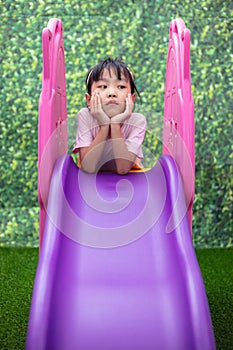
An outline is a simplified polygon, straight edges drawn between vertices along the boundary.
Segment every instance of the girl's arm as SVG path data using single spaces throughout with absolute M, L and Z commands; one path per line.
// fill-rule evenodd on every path
M 133 165 L 136 158 L 136 155 L 133 153 L 128 151 L 121 131 L 121 126 L 122 125 L 118 124 L 111 123 L 111 134 L 113 151 L 116 165 L 116 169 L 118 174 L 126 174 L 129 172 Z
M 99 129 L 98 133 L 95 138 L 89 146 L 80 148 L 80 154 L 81 166 L 83 170 L 89 173 L 95 173 L 98 169 L 99 166 L 101 166 L 100 161 L 102 161 L 101 157 L 102 157 L 104 147 L 109 134 L 109 128 L 110 120 L 108 116 L 103 112 L 99 95 L 95 91 L 91 97 L 90 104 L 90 110 L 91 114 L 97 121 L 99 125 Z
M 129 172 L 133 165 L 136 158 L 136 154 L 129 152 L 126 146 L 124 138 L 121 131 L 121 125 L 125 120 L 129 118 L 132 113 L 134 105 L 131 94 L 128 94 L 128 96 L 126 99 L 126 108 L 123 113 L 111 118 L 111 122 L 110 126 L 111 130 L 111 134 L 113 149 L 114 156 L 116 165 L 116 169 L 118 174 L 125 174 Z
M 102 155 L 106 140 L 107 140 L 109 132 L 109 125 L 101 125 L 98 133 L 93 141 L 90 146 L 80 148 L 80 152 L 81 168 L 86 172 L 91 173 L 95 173 L 98 169 L 97 170 Z

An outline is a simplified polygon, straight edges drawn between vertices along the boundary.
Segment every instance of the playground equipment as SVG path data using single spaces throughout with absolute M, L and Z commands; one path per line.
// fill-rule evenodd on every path
M 215 350 L 214 338 L 206 293 L 192 242 L 191 232 L 194 189 L 194 126 L 193 103 L 190 81 L 190 33 L 180 18 L 171 22 L 166 75 L 163 145 L 163 154 L 153 168 L 147 171 L 121 176 L 107 173 L 87 174 L 78 168 L 68 154 L 64 50 L 61 20 L 51 19 L 42 34 L 43 48 L 43 79 L 39 113 L 39 192 L 40 214 L 40 257 L 33 292 L 26 346 L 26 350 L 90 350 L 94 349 L 109 350 L 148 350 L 152 349 L 177 350 Z

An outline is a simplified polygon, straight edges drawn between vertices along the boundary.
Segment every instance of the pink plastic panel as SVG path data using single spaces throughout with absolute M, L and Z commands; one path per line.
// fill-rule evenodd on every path
M 174 19 L 170 25 L 170 35 L 169 39 L 166 72 L 166 79 L 164 105 L 164 122 L 163 145 L 163 153 L 171 155 L 175 159 L 180 171 L 182 177 L 189 219 L 190 227 L 192 231 L 192 208 L 194 197 L 195 167 L 194 142 L 194 107 L 191 89 L 190 66 L 190 32 L 186 27 L 182 19 Z
M 43 66 L 42 83 L 42 90 L 40 98 L 39 109 L 38 140 L 38 196 L 40 208 L 40 247 L 42 242 L 45 220 L 51 177 L 54 165 L 57 159 L 62 155 L 68 152 L 67 114 L 66 105 L 66 87 L 65 70 L 64 47 L 62 27 L 62 22 L 58 19 L 51 19 L 48 23 L 47 27 L 43 30 L 42 35 Z

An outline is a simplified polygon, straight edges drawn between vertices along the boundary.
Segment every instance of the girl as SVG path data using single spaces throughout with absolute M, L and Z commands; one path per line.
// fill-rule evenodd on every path
M 86 95 L 87 107 L 80 110 L 78 114 L 78 128 L 75 146 L 74 145 L 73 153 L 79 152 L 79 164 L 83 170 L 89 173 L 94 173 L 98 171 L 112 171 L 121 174 L 126 174 L 132 169 L 142 169 L 141 159 L 143 158 L 142 149 L 142 144 L 146 130 L 146 118 L 141 114 L 133 112 L 134 103 L 138 92 L 135 85 L 133 75 L 125 64 L 116 58 L 115 60 L 108 58 L 95 66 L 88 74 L 86 80 L 86 85 L 87 91 Z

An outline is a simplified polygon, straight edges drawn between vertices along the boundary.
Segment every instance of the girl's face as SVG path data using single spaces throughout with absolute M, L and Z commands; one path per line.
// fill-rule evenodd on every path
M 131 89 L 129 81 L 128 82 L 122 72 L 121 79 L 120 81 L 112 68 L 109 75 L 108 69 L 104 69 L 102 76 L 100 80 L 96 82 L 94 81 L 91 88 L 91 94 L 95 91 L 99 94 L 103 110 L 110 118 L 115 116 L 124 112 L 126 107 L 126 97 L 131 93 Z M 86 94 L 86 99 L 89 108 L 90 105 L 91 96 L 92 95 Z M 133 103 L 135 101 L 136 95 L 135 92 L 132 96 Z

